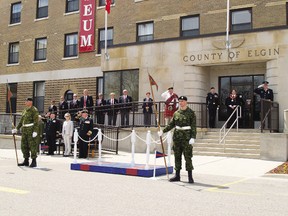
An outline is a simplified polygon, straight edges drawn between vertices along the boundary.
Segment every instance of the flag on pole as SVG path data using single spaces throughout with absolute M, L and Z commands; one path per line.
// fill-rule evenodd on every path
M 113 0 L 106 0 L 106 5 L 105 10 L 106 10 L 109 15 L 110 13 L 111 1 Z
M 148 74 L 149 76 L 150 85 L 152 86 L 155 85 L 158 92 L 158 85 L 155 81 L 150 74 Z
M 157 151 L 156 152 L 156 158 L 164 157 L 168 156 L 167 155 L 161 152 Z
M 10 89 L 10 87 L 8 83 L 7 85 L 7 101 L 10 103 L 11 98 L 13 95 Z

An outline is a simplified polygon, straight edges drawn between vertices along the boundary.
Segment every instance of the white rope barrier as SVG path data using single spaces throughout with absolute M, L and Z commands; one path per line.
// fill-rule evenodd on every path
M 132 135 L 132 133 L 126 137 L 125 137 L 121 139 L 114 139 L 107 136 L 103 133 L 102 135 L 106 138 L 112 141 L 123 141 L 128 138 Z

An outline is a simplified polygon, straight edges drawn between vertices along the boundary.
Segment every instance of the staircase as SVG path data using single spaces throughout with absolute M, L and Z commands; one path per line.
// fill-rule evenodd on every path
M 226 138 L 225 145 L 223 141 L 220 145 L 219 142 L 219 129 L 208 129 L 208 131 L 202 134 L 202 137 L 197 135 L 197 137 L 193 146 L 193 155 L 210 156 L 235 157 L 241 158 L 260 159 L 260 136 L 261 134 L 259 130 L 255 129 L 239 129 L 237 133 L 236 128 L 230 131 Z

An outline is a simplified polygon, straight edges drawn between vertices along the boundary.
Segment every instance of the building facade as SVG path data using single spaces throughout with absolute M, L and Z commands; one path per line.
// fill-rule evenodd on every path
M 117 98 L 125 88 L 135 101 L 141 101 L 149 89 L 148 72 L 159 85 L 159 93 L 155 92 L 155 100 L 162 100 L 160 96 L 168 87 L 173 86 L 177 94 L 188 96 L 189 101 L 205 103 L 206 95 L 211 86 L 215 87 L 220 95 L 221 103 L 219 114 L 219 121 L 225 120 L 225 107 L 224 102 L 230 90 L 235 89 L 242 95 L 246 104 L 245 113 L 246 117 L 244 127 L 251 128 L 257 127 L 259 120 L 259 98 L 253 94 L 253 90 L 264 80 L 268 80 L 274 92 L 274 100 L 279 103 L 280 130 L 284 128 L 283 112 L 288 106 L 286 98 L 286 86 L 288 62 L 288 44 L 287 1 L 273 0 L 254 1 L 248 0 L 230 0 L 229 10 L 227 14 L 227 0 L 185 0 L 181 1 L 165 0 L 112 0 L 111 11 L 107 16 L 108 24 L 107 38 L 108 54 L 104 56 L 105 1 L 97 0 L 93 2 L 95 11 L 94 20 L 94 50 L 89 52 L 78 52 L 81 44 L 80 25 L 82 21 L 81 10 L 84 0 L 51 0 L 19 1 L 7 0 L 1 2 L 0 11 L 0 78 L 2 89 L 0 96 L 1 104 L 0 111 L 7 112 L 7 91 L 4 91 L 7 81 L 14 92 L 12 99 L 15 111 L 19 112 L 23 107 L 23 99 L 28 95 L 33 97 L 40 110 L 46 111 L 51 99 L 58 100 L 62 94 L 68 99 L 72 92 L 81 95 L 83 89 L 87 88 L 94 99 L 98 92 L 104 92 L 106 99 L 111 91 L 115 92 Z M 227 19 L 229 28 L 229 33 L 227 36 Z

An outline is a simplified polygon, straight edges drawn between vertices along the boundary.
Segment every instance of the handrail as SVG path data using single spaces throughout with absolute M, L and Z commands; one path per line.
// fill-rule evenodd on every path
M 235 122 L 237 126 L 236 127 L 238 133 L 238 121 L 239 123 L 238 119 L 241 118 L 242 118 L 241 106 L 237 105 L 236 109 L 235 109 L 224 124 L 220 130 L 219 135 L 219 144 L 220 144 L 224 141 L 223 151 L 225 151 L 225 139 L 228 134 L 232 128 L 235 124 Z M 232 124 L 231 124 L 230 128 L 226 131 L 226 127 L 228 123 L 234 114 L 236 111 L 236 118 Z M 222 134 L 223 132 L 223 136 L 222 138 Z

